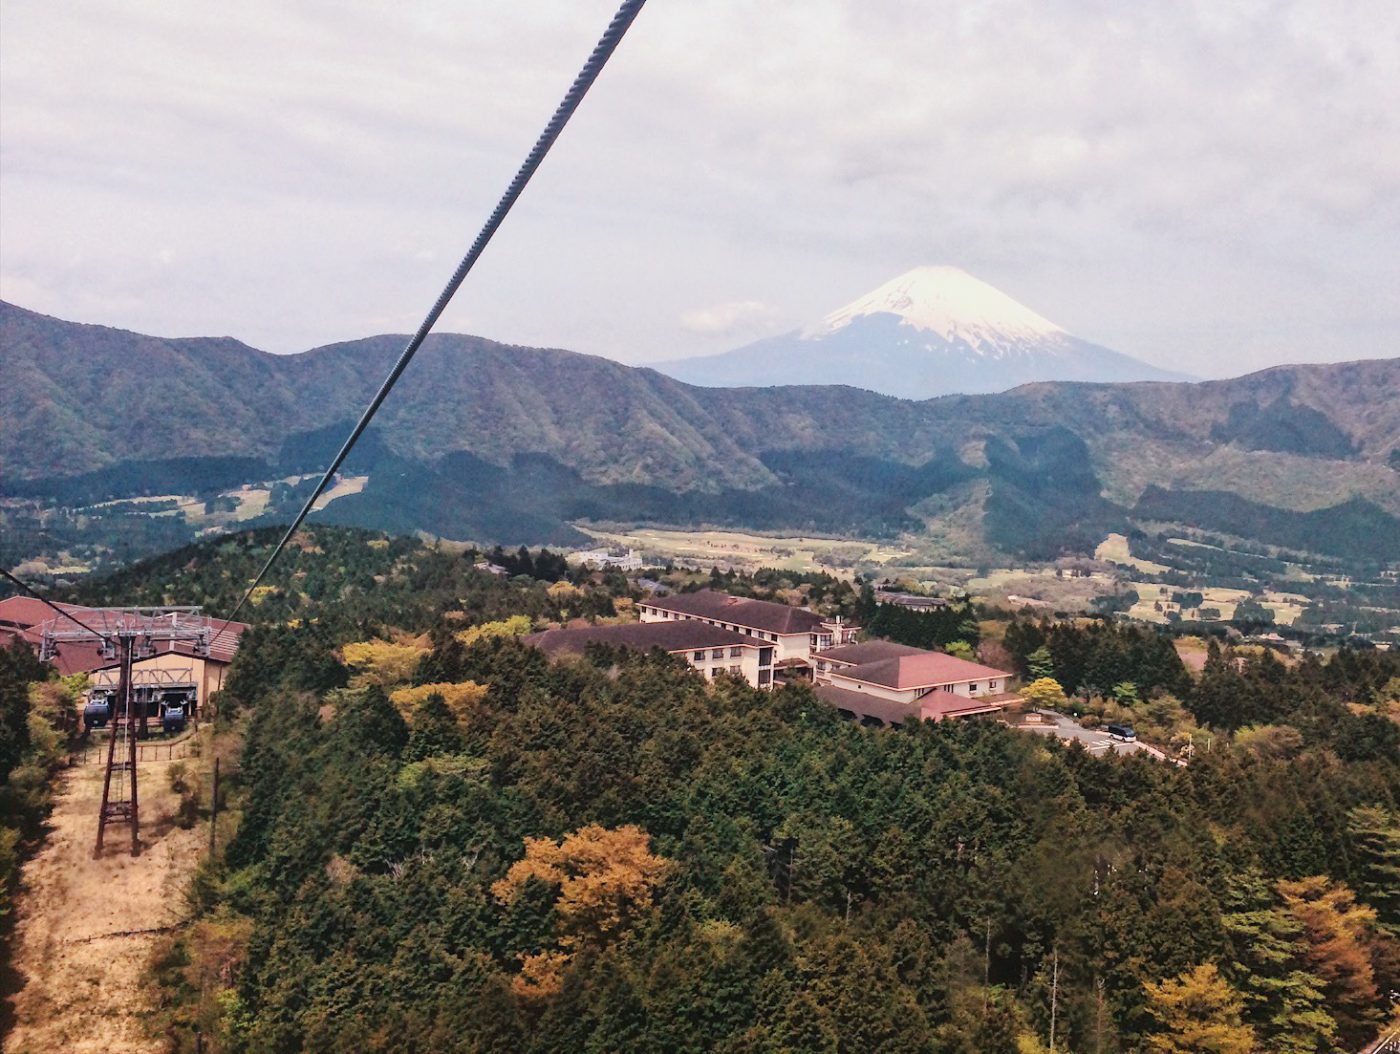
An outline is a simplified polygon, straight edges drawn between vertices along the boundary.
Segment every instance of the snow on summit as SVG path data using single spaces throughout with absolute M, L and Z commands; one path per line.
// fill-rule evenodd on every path
M 890 281 L 806 329 L 773 336 L 721 354 L 656 364 L 660 371 L 684 382 L 700 386 L 755 387 L 802 384 L 841 384 L 907 399 L 924 399 L 947 394 L 997 392 L 1032 382 L 1061 381 L 1109 383 L 1183 378 L 1173 373 L 1076 337 L 986 283 L 953 266 L 921 266 Z
M 868 315 L 895 314 L 906 324 L 923 331 L 935 333 L 947 341 L 961 340 L 975 347 L 987 342 L 1000 346 L 1010 340 L 1040 339 L 1066 334 L 1063 329 L 961 269 L 950 266 L 922 266 L 906 272 L 846 306 L 830 314 L 803 335 L 807 337 L 833 333 Z

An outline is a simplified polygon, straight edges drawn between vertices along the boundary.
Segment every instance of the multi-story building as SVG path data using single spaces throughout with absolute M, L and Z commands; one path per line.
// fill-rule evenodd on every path
M 808 666 L 813 655 L 827 648 L 848 644 L 854 640 L 858 627 L 836 618 L 830 619 L 805 609 L 781 603 L 732 596 L 719 591 L 703 590 L 698 592 L 648 598 L 638 605 L 642 623 L 693 621 L 756 638 L 774 645 L 777 664 Z
M 961 718 L 996 713 L 1021 698 L 1009 690 L 1010 673 L 948 655 L 886 641 L 872 641 L 824 650 L 813 657 L 815 688 L 818 697 L 853 715 L 895 725 L 909 720 Z
M 696 621 L 679 620 L 654 623 L 637 623 L 553 629 L 527 636 L 525 642 L 539 648 L 551 657 L 582 654 L 589 644 L 602 644 L 645 652 L 658 648 L 683 659 L 709 680 L 726 674 L 739 677 L 758 688 L 772 688 L 776 649 L 773 643 Z

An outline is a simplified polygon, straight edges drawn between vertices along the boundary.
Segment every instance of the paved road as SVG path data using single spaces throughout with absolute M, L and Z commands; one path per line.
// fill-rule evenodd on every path
M 1051 711 L 1037 711 L 1047 723 L 1040 725 L 1019 725 L 1022 730 L 1054 735 L 1063 740 L 1078 740 L 1090 753 L 1101 754 L 1111 750 L 1121 754 L 1144 752 L 1165 761 L 1165 756 L 1161 751 L 1140 742 L 1123 742 L 1112 739 L 1107 732 L 1095 729 L 1084 729 L 1073 718 Z

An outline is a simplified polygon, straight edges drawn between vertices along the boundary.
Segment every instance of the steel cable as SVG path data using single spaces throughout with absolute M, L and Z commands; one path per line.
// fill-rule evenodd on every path
M 448 282 L 316 487 L 277 544 L 250 586 L 210 642 L 211 646 L 236 617 L 265 577 L 295 532 L 304 521 L 404 371 L 507 215 L 624 36 L 646 0 L 624 0 L 566 94 Z

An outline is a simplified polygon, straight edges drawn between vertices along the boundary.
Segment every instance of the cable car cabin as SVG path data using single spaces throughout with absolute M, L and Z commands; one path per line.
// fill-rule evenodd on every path
M 161 707 L 161 727 L 166 734 L 174 734 L 184 731 L 194 706 L 194 692 L 174 692 L 168 691 L 162 694 Z
M 106 727 L 111 718 L 112 705 L 110 693 L 94 690 L 89 697 L 83 711 L 84 726 L 89 730 Z
M 191 685 L 168 687 L 146 684 L 133 684 L 132 689 L 132 701 L 134 714 L 138 720 L 144 716 L 148 726 L 158 726 L 165 734 L 176 734 L 185 730 L 190 720 L 196 715 L 197 689 Z M 85 725 L 88 730 L 106 728 L 111 721 L 116 692 L 110 689 L 93 688 L 83 711 Z

